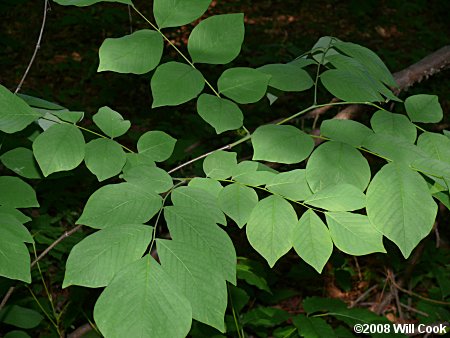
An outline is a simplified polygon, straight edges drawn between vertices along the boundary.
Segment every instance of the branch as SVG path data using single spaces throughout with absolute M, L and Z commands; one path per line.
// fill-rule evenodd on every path
M 77 225 L 77 226 L 68 231 L 65 232 L 40 254 L 36 259 L 31 262 L 30 268 L 34 267 L 39 261 L 49 253 L 52 249 L 66 238 L 70 236 L 77 231 L 83 226 L 81 225 Z M 2 300 L 0 304 L 0 310 L 2 310 L 8 300 L 11 296 L 15 289 L 15 286 L 11 286 L 13 287 L 10 287 Z
M 83 325 L 74 330 L 72 333 L 68 334 L 67 338 L 79 338 L 83 337 L 86 333 L 90 332 L 93 328 L 92 328 L 91 324 L 87 323 Z
M 14 93 L 16 94 L 20 91 L 23 84 L 29 72 L 36 57 L 37 53 L 40 48 L 40 45 L 42 38 L 46 22 L 47 15 L 48 9 L 49 11 L 48 4 L 48 0 L 44 0 L 44 10 L 42 22 L 39 35 L 38 38 L 35 49 L 28 65 L 16 89 Z

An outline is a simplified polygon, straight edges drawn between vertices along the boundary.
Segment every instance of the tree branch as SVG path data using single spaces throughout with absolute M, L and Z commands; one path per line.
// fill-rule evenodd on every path
M 46 23 L 47 13 L 49 9 L 48 4 L 48 0 L 44 0 L 44 10 L 42 22 L 39 35 L 38 38 L 33 54 L 27 67 L 16 89 L 14 93 L 16 94 L 20 91 L 23 84 L 29 72 L 36 57 L 37 53 L 40 48 L 40 44 L 42 39 L 45 26 Z

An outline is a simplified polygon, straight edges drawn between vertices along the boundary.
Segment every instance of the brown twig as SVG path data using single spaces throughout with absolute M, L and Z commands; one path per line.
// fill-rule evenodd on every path
M 39 35 L 37 41 L 33 54 L 27 67 L 16 89 L 14 93 L 16 94 L 20 91 L 23 84 L 33 64 L 40 46 L 42 39 L 45 26 L 46 23 L 47 13 L 49 9 L 48 4 L 48 0 L 44 0 L 44 10 L 42 22 Z
M 77 225 L 77 226 L 68 231 L 67 231 L 57 239 L 48 247 L 30 264 L 30 268 L 34 267 L 40 260 L 44 257 L 56 246 L 66 238 L 70 236 L 74 233 L 80 229 L 81 229 L 82 225 Z M 11 286 L 13 287 L 10 287 L 0 303 L 0 310 L 4 307 L 6 303 L 11 296 L 15 289 L 15 286 Z
M 400 306 L 406 309 L 411 312 L 414 312 L 418 314 L 422 315 L 426 317 L 429 317 L 429 314 L 414 308 L 408 305 L 401 303 L 400 302 Z
M 67 338 L 79 338 L 83 336 L 88 332 L 90 332 L 93 328 L 90 323 L 87 323 L 83 325 L 74 330 L 72 333 L 68 334 Z
M 378 285 L 374 285 L 367 290 L 354 301 L 353 301 L 349 307 L 350 308 L 352 308 L 367 297 L 368 297 L 371 292 L 378 288 Z

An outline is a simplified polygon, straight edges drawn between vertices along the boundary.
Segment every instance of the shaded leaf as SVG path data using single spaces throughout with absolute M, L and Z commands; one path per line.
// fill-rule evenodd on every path
M 256 69 L 262 72 L 271 76 L 268 85 L 279 90 L 290 92 L 303 91 L 308 89 L 312 87 L 314 83 L 312 79 L 308 73 L 304 70 L 296 65 L 292 64 L 268 64 Z
M 408 97 L 405 101 L 405 108 L 410 119 L 414 122 L 433 123 L 437 123 L 441 121 L 443 117 L 443 111 L 441 106 L 436 95 L 419 94 Z
M 188 51 L 194 63 L 225 64 L 230 62 L 239 55 L 244 38 L 244 16 L 241 12 L 237 14 L 227 14 L 211 16 L 200 22 L 191 32 L 188 43 Z
M 291 171 L 281 173 L 274 175 L 270 181 L 266 185 L 266 189 L 272 192 L 283 196 L 290 199 L 297 201 L 302 201 L 313 195 L 307 183 L 306 178 L 306 171 L 303 169 L 296 169 Z
M 185 25 L 193 21 L 203 15 L 208 8 L 212 0 L 155 0 L 153 4 L 153 13 L 158 26 L 160 29 L 168 27 L 175 27 Z
M 203 162 L 203 169 L 206 175 L 207 176 L 214 179 L 221 180 L 229 178 L 232 174 L 233 169 L 237 166 L 236 153 L 232 152 L 220 151 L 216 151 L 211 154 L 207 156 Z
M 321 219 L 317 216 L 315 212 L 309 209 L 302 216 L 299 221 L 295 226 L 293 232 L 293 246 L 298 255 L 307 263 L 313 267 L 318 273 L 322 272 L 323 268 L 333 252 L 333 243 L 328 229 Z
M 55 172 L 66 171 L 76 168 L 83 160 L 85 156 L 85 143 L 84 138 L 80 130 L 73 125 L 67 124 L 55 124 L 46 130 L 35 139 L 33 143 L 33 153 L 45 177 Z
M 141 224 L 150 220 L 158 211 L 162 206 L 162 200 L 160 196 L 142 187 L 137 186 L 130 183 L 121 183 L 119 184 L 107 185 L 100 188 L 91 195 L 86 204 L 82 214 L 76 223 L 85 225 L 99 229 L 105 228 L 113 225 L 130 224 Z
M 176 140 L 172 137 L 164 132 L 160 131 L 149 131 L 142 135 L 139 139 L 137 144 L 137 148 L 140 154 L 141 154 L 153 161 L 162 162 L 166 160 L 171 156 L 175 146 Z
M 216 133 L 219 134 L 225 131 L 239 129 L 243 123 L 243 115 L 241 109 L 233 102 L 213 95 L 203 94 L 198 98 L 197 105 L 197 110 L 199 115 L 216 130 Z
M 372 225 L 367 216 L 363 215 L 346 212 L 327 212 L 325 215 L 332 239 L 336 247 L 340 250 L 348 254 L 357 256 L 364 255 L 376 252 L 386 252 L 383 245 L 382 234 Z
M 3 86 L 0 84 L 0 131 L 10 134 L 23 130 L 27 126 L 41 117 L 41 114 L 33 109 L 19 97 L 15 95 Z
M 264 126 L 258 127 L 252 135 L 252 142 L 254 150 L 253 160 L 262 160 L 289 164 L 298 163 L 302 161 L 308 157 L 313 149 L 314 143 L 311 137 L 299 129 L 292 126 L 282 125 L 266 125 Z
M 152 108 L 163 106 L 175 106 L 187 102 L 196 97 L 202 92 L 205 82 L 202 74 L 196 69 L 186 64 L 177 62 L 169 62 L 161 65 L 157 68 L 151 80 L 151 87 L 153 98 Z
M 0 205 L 9 207 L 18 208 L 39 207 L 35 192 L 31 186 L 19 178 L 11 176 L 0 176 Z
M 222 211 L 228 216 L 235 221 L 239 228 L 242 228 L 247 222 L 253 209 L 258 202 L 258 196 L 253 189 L 238 183 L 234 183 L 223 188 L 218 196 L 219 205 Z
M 102 293 L 96 303 L 94 310 L 94 318 L 97 325 L 102 334 L 110 338 L 135 337 L 159 338 L 164 337 L 184 338 L 188 333 L 191 325 L 192 311 L 189 302 L 180 292 L 173 280 L 150 255 L 146 256 L 128 266 L 127 268 L 119 272 Z
M 121 136 L 127 132 L 131 125 L 130 121 L 123 119 L 122 115 L 117 112 L 106 106 L 100 108 L 97 113 L 93 116 L 93 120 L 96 125 L 100 128 L 103 133 L 112 138 Z
M 125 267 L 142 257 L 148 246 L 152 238 L 152 227 L 144 225 L 129 225 L 122 224 L 106 228 L 88 236 L 72 248 L 66 263 L 66 267 L 63 288 L 73 285 L 77 285 L 94 288 L 107 286 L 117 272 L 121 271 Z
M 359 151 L 348 145 L 340 142 L 330 141 L 319 146 L 311 155 L 306 166 L 306 179 L 312 191 L 316 192 L 328 186 L 343 183 L 351 184 L 364 191 L 370 180 L 371 175 L 369 165 L 367 161 Z
M 253 103 L 258 101 L 263 98 L 266 92 L 270 76 L 253 68 L 241 67 L 226 69 L 219 78 L 218 81 L 218 88 L 220 93 L 237 102 L 243 104 Z
M 119 174 L 126 162 L 126 156 L 120 144 L 112 140 L 100 138 L 89 142 L 86 146 L 85 153 L 85 162 L 87 167 L 97 178 L 100 181 L 113 177 Z
M 0 158 L 4 166 L 13 171 L 17 174 L 26 178 L 33 179 L 38 179 L 43 177 L 40 171 L 37 163 L 34 157 L 33 153 L 30 149 L 19 147 L 2 154 Z
M 292 238 L 293 230 L 298 220 L 295 212 L 292 206 L 285 200 L 278 196 L 270 196 L 258 202 L 251 214 L 247 226 L 247 237 L 252 247 L 266 259 L 270 267 L 273 267 L 278 259 L 288 252 L 292 247 Z
M 372 224 L 384 235 L 399 247 L 404 257 L 407 258 L 418 243 L 431 231 L 437 212 L 437 206 L 430 194 L 425 180 L 418 174 L 405 165 L 395 163 L 391 163 L 386 165 L 376 174 L 368 188 L 367 195 L 367 214 Z M 387 202 L 390 208 L 385 208 Z
M 345 183 L 341 183 L 339 184 L 327 186 L 306 199 L 304 203 L 320 208 L 332 211 L 352 211 L 364 208 L 366 205 L 366 196 L 356 186 Z

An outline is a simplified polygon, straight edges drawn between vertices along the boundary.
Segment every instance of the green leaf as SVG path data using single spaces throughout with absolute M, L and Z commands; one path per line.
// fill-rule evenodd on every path
M 225 64 L 229 63 L 239 55 L 244 38 L 244 16 L 241 12 L 237 14 L 227 14 L 211 16 L 200 22 L 191 32 L 188 43 L 188 51 L 194 63 Z
M 85 154 L 85 143 L 84 138 L 80 130 L 73 125 L 67 124 L 55 124 L 38 136 L 33 143 L 33 153 L 45 177 L 55 172 L 66 171 L 74 169 L 83 161 Z
M 413 122 L 432 123 L 437 123 L 441 121 L 443 117 L 443 111 L 438 99 L 439 98 L 435 95 L 420 94 L 408 97 L 405 101 L 405 108 L 409 117 Z
M 219 197 L 218 196 L 220 192 L 223 188 L 221 184 L 217 181 L 213 179 L 209 178 L 206 178 L 196 177 L 189 181 L 189 182 L 188 186 L 201 189 L 206 191 L 215 197 Z
M 245 260 L 244 263 L 240 262 L 239 261 L 236 268 L 237 272 L 237 278 L 245 281 L 247 284 L 252 285 L 256 287 L 261 290 L 265 291 L 269 293 L 272 293 L 268 285 L 266 280 L 261 276 L 256 273 L 253 269 L 251 265 L 245 264 Z
M 156 70 L 151 80 L 151 87 L 153 98 L 152 108 L 163 106 L 175 106 L 187 102 L 196 97 L 201 93 L 204 87 L 205 83 L 203 76 L 200 71 L 186 64 L 177 62 L 169 62 L 159 66 Z
M 315 296 L 313 297 L 309 297 L 305 298 L 302 305 L 307 314 L 312 314 L 316 312 L 336 312 L 347 308 L 347 305 L 342 300 L 334 298 L 323 298 Z
M 160 29 L 168 27 L 176 27 L 185 25 L 190 23 L 203 15 L 208 8 L 212 0 L 155 0 L 153 4 L 153 13 L 157 24 Z
M 346 212 L 328 212 L 325 214 L 330 233 L 334 243 L 338 249 L 348 254 L 357 256 L 364 255 L 376 252 L 386 253 L 383 245 L 382 234 L 372 225 L 367 216 L 363 215 Z
M 331 140 L 349 144 L 350 146 L 358 147 L 362 145 L 365 138 L 374 133 L 371 129 L 360 123 L 352 120 L 330 119 L 322 122 L 320 129 L 322 135 L 331 139 Z
M 292 238 L 293 230 L 298 220 L 295 212 L 292 206 L 285 200 L 278 196 L 270 196 L 258 202 L 251 214 L 247 226 L 247 237 L 252 247 L 266 259 L 270 267 L 273 267 L 278 259 L 288 252 L 292 247 Z
M 154 161 L 153 161 L 144 154 L 134 153 L 127 153 L 126 155 L 127 161 L 123 169 L 124 174 L 125 173 L 130 170 L 134 167 L 143 165 L 146 166 L 151 167 L 155 167 L 156 165 Z
M 206 157 L 203 163 L 203 169 L 206 175 L 207 176 L 214 179 L 221 180 L 229 178 L 232 174 L 233 169 L 237 166 L 236 153 L 232 152 L 220 151 L 216 151 Z
M 4 334 L 4 338 L 31 338 L 25 331 L 17 330 L 12 330 L 14 331 L 9 331 L 5 336 Z
M 403 138 L 407 141 L 414 144 L 417 136 L 417 131 L 415 125 L 404 115 L 399 114 L 395 114 L 382 110 L 378 110 L 372 117 L 370 122 L 373 130 L 377 133 L 383 133 Z
M 326 337 L 332 338 L 336 337 L 332 327 L 327 323 L 324 319 L 315 317 L 307 317 L 304 315 L 299 315 L 293 318 L 293 323 L 298 330 L 300 335 L 305 338 L 321 338 Z
M 313 152 L 308 161 L 306 167 L 306 179 L 312 191 L 316 192 L 328 186 L 343 183 L 351 184 L 364 191 L 368 184 L 371 176 L 369 164 L 359 151 L 348 145 L 340 142 L 330 141 L 321 145 Z
M 23 243 L 33 243 L 33 239 L 27 229 L 14 217 L 8 214 L 0 214 L 0 254 L 2 257 L 2 264 L 0 264 L 0 276 L 12 279 L 23 281 L 27 283 L 31 283 L 30 263 L 30 255 L 27 246 Z
M 233 284 L 236 284 L 236 253 L 232 241 L 225 231 L 215 224 L 214 219 L 200 210 L 178 205 L 176 206 L 166 207 L 164 213 L 171 237 L 174 241 L 190 243 L 192 247 L 207 253 L 207 256 L 214 260 L 214 265 L 223 278 L 229 281 Z
M 13 208 L 14 207 L 4 206 L 0 205 L 0 214 L 7 214 L 12 216 L 18 221 L 22 224 L 31 221 L 31 218 L 23 214 L 23 213 L 18 210 Z
M 122 116 L 117 112 L 106 106 L 99 108 L 97 113 L 93 116 L 93 120 L 96 125 L 100 128 L 103 133 L 112 138 L 118 137 L 123 135 L 127 132 L 131 125 L 130 120 L 124 120 Z
M 314 84 L 313 80 L 307 72 L 301 68 L 293 64 L 268 64 L 256 69 L 262 72 L 271 76 L 269 82 L 269 86 L 277 89 L 282 91 L 291 92 L 303 91 L 311 88 Z
M 210 217 L 214 222 L 225 225 L 227 224 L 225 217 L 223 213 L 219 207 L 217 198 L 209 193 L 203 189 L 196 188 L 196 187 L 189 186 L 187 187 L 180 187 L 174 190 L 171 195 L 171 199 L 174 205 L 177 206 L 190 208 L 198 211 L 205 217 Z
M 398 85 L 394 79 L 391 73 L 383 62 L 376 53 L 365 47 L 349 42 L 337 41 L 332 45 L 342 51 L 346 54 L 352 57 L 364 65 L 367 70 L 371 76 L 378 80 L 383 82 L 387 85 L 393 87 L 397 87 Z
M 309 156 L 314 147 L 314 142 L 311 137 L 302 131 L 295 127 L 286 125 L 265 125 L 257 128 L 252 135 L 252 142 L 254 150 L 253 160 L 263 160 L 272 162 L 276 162 L 288 164 L 299 163 Z
M 16 305 L 12 305 L 4 308 L 0 313 L 0 322 L 17 327 L 24 329 L 29 329 L 37 327 L 41 322 L 43 320 L 43 316 L 38 312 L 34 310 L 26 308 Z
M 116 273 L 120 271 L 125 267 L 142 257 L 148 246 L 152 238 L 152 227 L 144 225 L 134 224 L 127 225 L 121 224 L 121 225 L 109 227 L 90 235 L 74 246 L 71 251 L 67 260 L 63 288 L 73 285 L 77 285 L 94 288 L 107 286 L 113 278 Z
M 409 164 L 417 159 L 427 157 L 426 153 L 416 146 L 405 140 L 404 138 L 382 133 L 376 133 L 369 136 L 364 140 L 363 147 L 392 161 Z
M 100 48 L 99 52 L 100 64 L 99 62 L 98 72 L 105 71 L 112 71 L 120 73 L 144 74 L 155 68 L 160 62 L 163 51 L 163 38 L 158 32 L 145 29 L 136 31 L 129 35 L 124 36 L 120 38 L 109 38 L 105 39 Z
M 366 205 L 366 197 L 355 185 L 344 183 L 327 186 L 324 189 L 320 190 L 313 195 L 306 199 L 304 203 L 320 208 L 332 211 L 352 211 L 364 208 Z
M 271 181 L 276 174 L 276 172 L 272 172 L 265 170 L 261 170 L 260 166 L 261 164 L 257 162 L 247 161 L 243 161 L 238 164 L 233 171 L 232 175 L 232 179 L 238 182 L 246 185 L 255 186 L 259 186 L 267 183 Z
M 132 224 L 141 224 L 150 220 L 158 211 L 162 206 L 162 201 L 161 197 L 143 187 L 139 187 L 130 183 L 119 183 L 121 184 L 107 185 L 102 187 L 92 194 L 88 200 L 82 214 L 76 223 L 85 225 L 99 229 L 105 228 L 113 225 Z
M 183 338 L 189 333 L 192 317 L 192 311 L 188 300 L 182 295 L 172 279 L 150 255 L 146 255 L 117 274 L 110 284 L 104 290 L 97 301 L 94 310 L 94 319 L 99 329 L 104 336 L 111 338 L 138 337 L 159 338 L 164 337 Z
M 171 156 L 175 146 L 176 140 L 172 137 L 164 132 L 160 131 L 149 131 L 142 135 L 139 139 L 137 145 L 138 152 L 153 161 L 158 162 L 162 162 L 166 160 Z
M 258 202 L 258 196 L 253 189 L 238 183 L 234 183 L 222 189 L 218 197 L 219 205 L 223 212 L 228 216 L 235 221 L 237 225 L 241 228 L 246 224 L 252 211 Z
M 201 250 L 192 246 L 190 242 L 171 241 L 158 239 L 157 242 L 158 255 L 160 258 L 162 267 L 173 279 L 183 294 L 190 302 L 192 309 L 192 318 L 209 325 L 223 332 L 225 331 L 224 318 L 225 312 L 227 305 L 227 289 L 226 282 L 218 272 L 213 259 L 209 256 L 207 251 Z
M 19 178 L 10 176 L 0 176 L 0 205 L 5 206 L 16 208 L 20 208 L 39 207 L 39 204 L 36 198 L 36 193 L 30 185 L 23 181 Z
M 119 174 L 126 162 L 126 155 L 121 146 L 121 145 L 114 141 L 109 139 L 98 138 L 88 143 L 85 150 L 85 162 L 88 169 L 96 176 L 99 181 L 102 181 L 115 176 Z
M 18 96 L 26 102 L 29 106 L 39 108 L 58 111 L 59 110 L 65 110 L 65 108 L 56 103 L 52 102 L 36 97 L 28 95 L 18 93 L 17 96 Z
M 422 239 L 428 235 L 432 228 L 437 212 L 437 206 L 430 194 L 426 182 L 418 173 L 413 171 L 408 167 L 404 165 L 396 163 L 391 163 L 386 165 L 376 174 L 368 188 L 367 195 L 367 214 L 372 224 L 384 235 L 398 246 L 406 259 L 415 247 Z M 386 207 L 386 201 L 389 201 L 389 207 Z
M 253 103 L 258 101 L 263 98 L 266 92 L 270 77 L 271 76 L 252 68 L 242 67 L 226 69 L 219 78 L 218 81 L 218 88 L 220 93 L 237 102 L 243 104 Z
M 154 166 L 154 167 L 144 165 L 140 165 L 131 168 L 124 173 L 123 178 L 128 182 L 135 185 L 143 187 L 147 190 L 157 193 L 162 193 L 166 192 L 173 186 L 173 182 L 171 176 L 164 170 Z
M 272 179 L 266 184 L 266 189 L 272 192 L 283 196 L 289 199 L 297 201 L 302 201 L 313 195 L 307 183 L 306 178 L 306 171 L 303 169 L 296 169 L 291 171 L 281 173 L 274 175 Z
M 324 71 L 320 76 L 321 82 L 330 93 L 336 97 L 344 101 L 352 102 L 356 101 L 380 102 L 384 101 L 383 98 L 372 84 L 367 78 L 356 71 L 353 72 L 336 69 Z
M 219 134 L 225 131 L 239 129 L 243 124 L 243 114 L 239 107 L 233 102 L 213 95 L 203 94 L 198 98 L 197 105 L 197 110 L 199 115 L 216 130 L 216 133 Z
M 61 5 L 71 5 L 80 6 L 78 7 L 86 6 L 94 4 L 101 2 L 116 2 L 125 4 L 129 5 L 133 5 L 131 0 L 53 0 L 57 3 Z
M 302 216 L 299 221 L 295 226 L 293 232 L 293 246 L 298 255 L 307 263 L 313 267 L 320 274 L 331 255 L 333 250 L 333 244 L 329 230 L 315 212 L 309 209 Z
M 242 320 L 242 324 L 255 327 L 266 327 L 270 328 L 281 324 L 289 319 L 290 314 L 282 309 L 270 307 L 263 307 L 259 306 L 251 310 L 244 314 Z
M 1 155 L 0 159 L 4 166 L 13 171 L 17 174 L 26 178 L 33 179 L 38 179 L 43 177 L 36 162 L 33 153 L 30 149 L 20 147 L 11 150 Z
M 0 86 L 0 131 L 10 134 L 23 130 L 27 126 L 41 117 L 41 114 L 33 109 L 20 98 L 1 85 Z
M 419 137 L 417 141 L 417 147 L 424 151 L 427 155 L 435 159 L 450 163 L 450 139 L 444 135 L 436 133 L 424 132 Z

